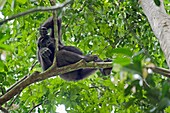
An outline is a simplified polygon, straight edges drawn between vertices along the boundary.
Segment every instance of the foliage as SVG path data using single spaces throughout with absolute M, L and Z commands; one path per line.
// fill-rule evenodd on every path
M 63 15 L 63 40 L 66 45 L 72 45 L 78 47 L 86 54 L 95 54 L 100 56 L 100 58 L 105 59 L 108 57 L 113 59 L 113 71 L 111 76 L 103 76 L 98 72 L 92 76 L 84 80 L 76 82 L 68 82 L 63 80 L 58 77 L 48 79 L 25 88 L 16 99 L 14 103 L 12 103 L 12 98 L 4 107 L 10 107 L 11 113 L 28 112 L 36 105 L 41 104 L 33 111 L 38 111 L 39 113 L 48 112 L 55 112 L 57 105 L 64 104 L 68 113 L 81 113 L 85 112 L 90 113 L 104 113 L 116 112 L 123 113 L 128 113 L 137 112 L 141 113 L 146 112 L 164 112 L 162 111 L 170 112 L 170 94 L 170 86 L 169 79 L 153 73 L 148 73 L 144 67 L 145 65 L 153 63 L 157 66 L 167 68 L 167 65 L 165 59 L 158 42 L 153 33 L 146 18 L 136 0 L 117 2 L 119 1 L 105 0 L 74 0 L 74 3 L 69 7 L 67 7 Z M 14 83 L 29 73 L 36 71 L 41 71 L 40 65 L 36 65 L 30 72 L 31 65 L 37 60 L 36 55 L 36 41 L 39 35 L 38 31 L 39 25 L 53 13 L 50 12 L 38 12 L 11 21 L 6 24 L 1 25 L 0 30 L 0 52 L 1 56 L 0 63 L 0 96 Z M 28 9 L 40 6 L 50 6 L 49 1 L 47 0 L 39 0 L 35 1 L 19 0 L 14 1 L 10 0 L 5 3 L 1 13 L 5 18 L 11 15 L 28 10 Z M 170 5 L 167 0 L 165 0 L 166 6 Z M 168 14 L 170 9 L 167 9 Z

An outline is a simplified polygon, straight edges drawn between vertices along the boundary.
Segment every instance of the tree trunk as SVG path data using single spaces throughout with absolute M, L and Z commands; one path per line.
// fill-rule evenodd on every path
M 154 3 L 154 0 L 140 0 L 140 2 L 144 12 L 148 19 L 152 29 L 155 35 L 159 41 L 161 48 L 163 51 L 165 55 L 168 66 L 170 67 L 170 17 L 166 12 L 164 8 L 163 0 L 160 0 L 161 4 L 162 5 L 158 6 Z

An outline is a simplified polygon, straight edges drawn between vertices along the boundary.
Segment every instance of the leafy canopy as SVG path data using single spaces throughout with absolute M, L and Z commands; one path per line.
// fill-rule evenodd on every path
M 113 59 L 113 73 L 109 76 L 103 76 L 98 72 L 92 76 L 84 80 L 76 82 L 67 82 L 61 79 L 57 76 L 32 85 L 24 89 L 16 99 L 12 106 L 10 104 L 12 103 L 12 99 L 6 104 L 9 106 L 12 113 L 23 112 L 29 112 L 34 106 L 39 105 L 35 110 L 40 113 L 47 112 L 55 112 L 57 105 L 64 104 L 66 109 L 70 113 L 80 113 L 84 112 L 91 113 L 93 112 L 98 113 L 109 113 L 112 111 L 121 113 L 142 112 L 161 112 L 165 110 L 170 113 L 170 94 L 170 84 L 168 79 L 156 74 L 148 74 L 144 66 L 148 64 L 153 63 L 158 66 L 167 68 L 167 65 L 164 56 L 156 39 L 142 10 L 138 4 L 137 0 L 120 1 L 104 0 L 74 0 L 74 3 L 65 10 L 62 18 L 63 20 L 63 39 L 65 44 L 75 46 L 81 49 L 86 54 L 95 54 L 104 59 L 109 58 Z M 35 71 L 42 71 L 39 64 L 35 66 L 30 73 L 30 69 L 33 63 L 37 61 L 36 52 L 36 41 L 39 36 L 38 29 L 41 23 L 53 14 L 50 12 L 39 12 L 15 19 L 5 24 L 1 25 L 0 30 L 0 52 L 1 56 L 0 63 L 0 94 L 3 95 L 6 89 L 24 76 Z M 49 1 L 45 0 L 30 1 L 26 0 L 17 0 L 15 1 L 9 0 L 4 3 L 0 2 L 0 8 L 2 8 L 2 14 L 5 18 L 23 11 L 40 6 L 50 6 Z M 168 0 L 165 0 L 165 6 L 168 13 L 170 13 L 170 10 Z

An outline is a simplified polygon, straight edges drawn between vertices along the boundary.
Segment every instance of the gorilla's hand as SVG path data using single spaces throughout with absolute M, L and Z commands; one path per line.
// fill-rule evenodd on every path
M 44 59 L 48 59 L 52 53 L 50 49 L 46 47 L 42 48 L 41 48 L 39 52 L 40 56 Z

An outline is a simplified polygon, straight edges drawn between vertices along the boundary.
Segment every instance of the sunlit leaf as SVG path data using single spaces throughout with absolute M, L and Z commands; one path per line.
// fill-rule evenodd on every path
M 131 60 L 130 58 L 126 57 L 120 58 L 122 57 L 118 57 L 114 59 L 113 62 L 116 63 L 120 64 L 121 65 L 126 65 L 130 64 Z
M 0 49 L 5 50 L 12 51 L 12 48 L 9 46 L 4 44 L 0 44 Z
M 116 53 L 120 54 L 120 53 L 131 57 L 132 55 L 132 53 L 130 49 L 128 48 L 119 48 L 115 49 L 111 52 Z
M 22 4 L 24 4 L 28 1 L 26 0 L 15 0 L 18 2 Z

